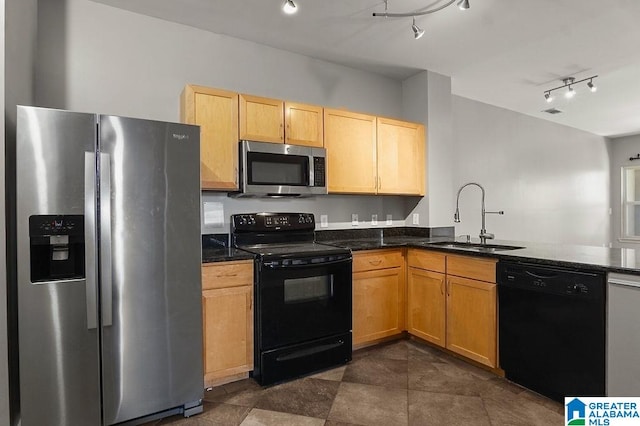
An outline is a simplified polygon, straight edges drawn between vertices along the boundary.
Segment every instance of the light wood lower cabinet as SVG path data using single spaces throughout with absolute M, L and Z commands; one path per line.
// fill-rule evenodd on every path
M 353 345 L 357 346 L 401 333 L 404 329 L 405 307 L 405 262 L 402 250 L 376 250 L 374 251 L 358 252 L 354 253 L 353 274 Z
M 210 264 L 203 266 L 203 287 L 202 298 L 203 320 L 203 355 L 205 378 L 205 386 L 212 386 L 246 376 L 253 368 L 253 261 L 235 261 Z
M 447 255 L 441 252 L 408 249 L 408 320 L 407 329 L 409 333 L 483 364 L 493 368 L 497 367 L 497 322 L 495 268 L 496 260 L 469 256 Z
M 445 347 L 445 312 L 446 302 L 445 293 L 446 289 L 445 274 L 409 267 L 408 272 L 408 303 L 407 328 L 409 333 L 440 346 Z
M 496 368 L 497 348 L 496 289 L 496 284 L 454 276 L 447 276 L 447 327 L 446 348 L 485 365 Z

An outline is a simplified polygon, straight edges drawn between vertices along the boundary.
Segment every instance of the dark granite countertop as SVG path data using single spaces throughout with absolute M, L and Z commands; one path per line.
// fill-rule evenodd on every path
M 350 249 L 354 251 L 393 248 L 412 247 L 465 255 L 496 258 L 500 260 L 533 263 L 609 272 L 614 272 L 640 275 L 640 250 L 591 246 L 525 242 L 519 241 L 490 240 L 488 244 L 495 244 L 524 247 L 520 249 L 499 251 L 453 247 L 444 247 L 432 244 L 445 241 L 454 241 L 453 227 L 433 228 L 420 228 L 404 227 L 402 228 L 383 228 L 369 229 L 316 231 L 316 241 L 322 243 Z M 203 251 L 202 262 L 207 263 L 237 260 L 254 259 L 253 254 L 228 246 L 228 237 L 225 233 L 224 234 L 203 235 Z M 471 242 L 479 243 L 477 238 Z
M 233 247 L 229 247 L 227 234 L 210 234 L 202 236 L 202 263 L 209 263 L 229 261 L 240 260 L 255 259 L 253 254 Z
M 438 242 L 453 241 L 453 238 L 414 236 L 408 236 L 384 237 L 376 237 L 322 241 L 328 244 L 349 248 L 354 251 L 387 248 L 412 247 L 465 255 L 497 258 L 503 260 L 533 263 L 609 272 L 616 272 L 640 275 L 640 250 L 591 246 L 539 243 L 516 241 L 492 240 L 487 244 L 494 244 L 524 247 L 516 250 L 493 251 L 478 249 L 444 247 L 432 244 Z M 472 239 L 472 243 L 479 243 L 479 239 Z
M 255 258 L 253 254 L 242 250 L 230 247 L 220 247 L 216 248 L 203 248 L 202 255 L 202 263 L 224 262 L 225 261 L 242 260 L 251 259 Z

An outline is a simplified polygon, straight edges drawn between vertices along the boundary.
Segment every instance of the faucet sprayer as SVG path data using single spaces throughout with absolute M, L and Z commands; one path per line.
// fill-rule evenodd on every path
M 482 227 L 479 236 L 481 243 L 485 244 L 487 239 L 493 239 L 496 235 L 486 232 L 485 217 L 486 214 L 496 214 L 503 215 L 505 211 L 485 211 L 485 191 L 483 187 L 479 184 L 474 182 L 470 182 L 461 186 L 457 193 L 456 202 L 456 209 L 454 215 L 454 223 L 460 223 L 459 200 L 462 190 L 466 187 L 470 185 L 474 185 L 480 188 L 482 194 L 481 203 Z

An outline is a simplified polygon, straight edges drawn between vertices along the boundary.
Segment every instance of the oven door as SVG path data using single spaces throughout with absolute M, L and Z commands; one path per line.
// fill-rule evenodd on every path
M 256 287 L 257 300 L 256 313 L 256 322 L 259 350 L 263 351 L 351 331 L 352 325 L 352 259 L 350 254 L 301 257 L 258 262 L 258 269 Z

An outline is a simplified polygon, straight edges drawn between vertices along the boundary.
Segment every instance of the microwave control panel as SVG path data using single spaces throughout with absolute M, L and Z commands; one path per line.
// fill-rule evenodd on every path
M 325 171 L 325 157 L 313 157 L 314 179 L 313 186 L 322 187 L 326 186 Z

